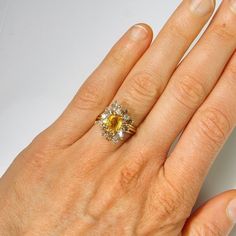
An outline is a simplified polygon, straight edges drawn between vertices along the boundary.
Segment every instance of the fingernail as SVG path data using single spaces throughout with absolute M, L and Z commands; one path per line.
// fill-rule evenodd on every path
M 230 0 L 229 3 L 230 1 L 230 5 L 233 12 L 236 13 L 236 0 Z
M 148 34 L 148 30 L 143 26 L 139 24 L 134 25 L 131 29 L 130 36 L 131 34 L 132 39 L 137 40 L 144 39 L 146 38 Z
M 236 199 L 235 199 L 231 201 L 230 202 L 227 207 L 227 214 L 230 220 L 235 224 L 236 222 Z
M 191 11 L 200 15 L 205 15 L 213 10 L 215 3 L 215 1 L 213 0 L 190 0 L 191 2 L 190 7 Z

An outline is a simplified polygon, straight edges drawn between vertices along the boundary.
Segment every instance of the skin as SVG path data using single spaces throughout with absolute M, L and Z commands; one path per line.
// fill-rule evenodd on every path
M 36 137 L 17 157 L 0 181 L 0 235 L 8 236 L 69 235 L 190 235 L 228 235 L 233 226 L 233 219 L 229 217 L 226 210 L 230 201 L 236 198 L 236 190 L 227 191 L 212 199 L 194 213 L 191 212 L 205 177 L 218 152 L 235 126 L 236 122 L 236 11 L 232 4 L 234 1 L 224 0 L 207 29 L 196 45 L 181 62 L 185 52 L 213 13 L 214 3 L 210 0 L 201 0 L 205 8 L 197 8 L 191 0 L 184 0 L 171 17 L 153 42 L 151 28 L 143 23 L 130 28 L 111 50 L 104 60 L 85 82 L 61 116 L 48 128 Z M 112 144 L 102 137 L 100 128 L 93 123 L 96 117 L 115 99 L 129 110 L 138 128 L 136 134 L 117 144 Z M 182 131 L 176 146 L 170 150 L 171 145 Z

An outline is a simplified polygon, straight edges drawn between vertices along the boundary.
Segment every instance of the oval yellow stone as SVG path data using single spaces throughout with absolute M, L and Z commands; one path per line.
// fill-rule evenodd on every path
M 116 132 L 121 129 L 123 122 L 122 116 L 115 115 L 111 115 L 106 119 L 105 118 L 104 122 L 109 130 L 114 133 L 115 132 Z

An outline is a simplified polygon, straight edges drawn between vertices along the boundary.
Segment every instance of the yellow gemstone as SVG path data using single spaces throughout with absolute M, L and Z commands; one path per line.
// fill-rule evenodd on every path
M 104 123 L 109 131 L 114 133 L 121 129 L 123 122 L 122 116 L 115 115 L 111 115 L 106 119 L 105 118 Z

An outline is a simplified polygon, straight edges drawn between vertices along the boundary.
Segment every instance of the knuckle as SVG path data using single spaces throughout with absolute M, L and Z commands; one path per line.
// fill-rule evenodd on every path
M 181 221 L 186 219 L 189 215 L 189 207 L 191 203 L 190 203 L 188 199 L 185 195 L 185 191 L 180 188 L 179 185 L 177 188 L 175 185 L 167 176 L 165 173 L 165 171 L 163 167 L 159 172 L 158 176 L 158 180 L 160 184 L 160 187 L 165 191 L 160 191 L 156 192 L 153 196 L 155 198 L 150 202 L 155 202 L 155 205 L 158 211 L 159 216 L 158 216 L 161 221 L 164 222 L 170 222 L 173 224 L 175 224 Z
M 178 207 L 177 201 L 173 197 L 167 196 L 163 194 L 159 194 L 156 196 L 156 200 L 159 210 L 160 218 L 165 221 L 166 219 L 171 218 L 172 218 L 173 214 L 176 214 Z
M 159 96 L 161 92 L 163 89 L 162 81 L 159 79 L 153 77 L 155 76 L 150 73 L 146 72 L 142 72 L 135 74 L 131 80 L 129 92 L 129 96 L 133 99 L 131 100 L 146 101 L 150 101 Z
M 119 185 L 123 193 L 124 192 L 128 192 L 132 190 L 137 188 L 139 176 L 141 171 L 146 163 L 146 160 L 142 157 L 137 157 L 130 163 L 127 164 L 121 169 L 119 181 Z
M 203 136 L 204 135 L 209 141 L 213 148 L 218 147 L 222 144 L 225 139 L 228 132 L 231 128 L 231 124 L 226 114 L 216 108 L 207 108 L 207 109 L 203 111 L 200 113 L 199 126 L 199 130 Z
M 102 93 L 103 88 L 101 86 L 103 85 L 100 83 L 96 82 L 96 80 L 90 80 L 92 81 L 87 81 L 80 89 L 78 93 L 72 102 L 72 106 L 79 110 L 92 110 L 99 107 L 102 107 L 104 103 Z
M 127 45 L 120 48 L 120 47 L 118 48 L 114 47 L 111 51 L 109 57 L 110 60 L 108 60 L 110 65 L 116 66 L 120 66 L 122 67 L 126 66 L 127 62 L 127 51 L 129 51 L 129 46 Z
M 191 235 L 196 236 L 200 236 L 204 235 L 211 236 L 219 236 L 224 235 L 224 234 L 217 224 L 205 222 L 197 222 L 199 223 L 195 223 L 194 227 L 191 230 Z
M 182 26 L 184 27 L 180 27 L 177 23 L 173 24 L 173 23 L 169 26 L 169 30 L 170 34 L 174 37 L 173 38 L 180 40 L 178 39 L 185 41 L 183 42 L 188 42 L 189 40 L 189 36 L 183 29 L 186 27 Z
M 120 176 L 119 185 L 123 193 L 128 192 L 136 186 L 138 176 L 136 171 L 127 167 L 126 167 L 122 169 Z
M 202 83 L 197 79 L 193 77 L 188 75 L 189 76 L 184 76 L 180 79 L 175 81 L 173 84 L 172 88 L 172 92 L 177 100 L 185 107 L 189 108 L 190 109 L 194 109 L 199 105 L 206 95 L 206 92 L 204 87 Z
M 230 28 L 229 30 L 228 24 L 225 23 L 219 24 L 212 26 L 211 33 L 212 31 L 213 35 L 220 39 L 225 40 L 223 41 L 227 40 L 228 41 L 235 40 L 235 36 L 233 32 L 231 32 Z

